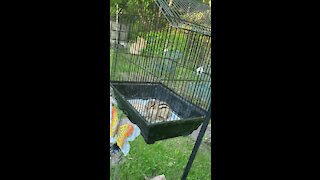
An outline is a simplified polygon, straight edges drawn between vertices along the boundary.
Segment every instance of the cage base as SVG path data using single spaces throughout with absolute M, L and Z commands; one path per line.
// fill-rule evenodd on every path
M 205 114 L 205 110 L 204 110 L 189 102 L 185 100 L 165 86 L 160 83 L 130 82 L 110 81 L 112 82 L 110 84 L 114 91 L 115 98 L 116 98 L 119 106 L 125 113 L 133 123 L 137 124 L 141 131 L 142 136 L 147 144 L 152 144 L 159 140 L 163 140 L 180 136 L 186 136 L 190 134 L 199 127 L 202 123 L 204 119 Z M 134 98 L 148 99 L 152 98 L 167 102 L 170 106 L 181 118 L 180 120 L 163 122 L 155 123 L 150 123 L 142 116 L 138 112 L 128 101 L 130 99 L 136 99 Z

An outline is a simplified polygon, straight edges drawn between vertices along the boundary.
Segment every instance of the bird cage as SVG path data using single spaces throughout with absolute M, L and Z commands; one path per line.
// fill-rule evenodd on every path
M 171 26 L 165 17 L 144 17 L 136 15 L 122 15 L 118 17 L 119 23 L 130 28 L 126 30 L 129 46 L 116 46 L 111 49 L 113 58 L 111 60 L 111 79 L 110 86 L 112 87 L 119 106 L 127 115 L 131 121 L 139 126 L 142 135 L 147 143 L 151 144 L 158 140 L 162 140 L 179 136 L 186 136 L 190 134 L 201 125 L 208 109 L 211 96 L 211 36 L 194 31 Z M 111 17 L 110 21 L 115 21 L 115 17 Z

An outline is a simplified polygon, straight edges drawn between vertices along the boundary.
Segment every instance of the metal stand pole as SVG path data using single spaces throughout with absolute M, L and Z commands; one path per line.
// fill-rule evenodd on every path
M 209 108 L 209 109 L 207 113 L 201 128 L 195 144 L 193 150 L 191 154 L 188 162 L 181 179 L 184 180 L 186 180 L 187 177 L 193 162 L 197 152 L 199 148 L 201 143 L 206 130 L 208 125 L 211 118 L 211 102 Z

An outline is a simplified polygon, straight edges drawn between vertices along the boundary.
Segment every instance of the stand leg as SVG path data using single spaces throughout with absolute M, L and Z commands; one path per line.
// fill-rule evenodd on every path
M 204 135 L 210 120 L 211 116 L 211 104 L 210 104 L 208 112 L 205 118 L 199 134 L 198 136 L 192 152 L 191 154 L 188 162 L 181 179 L 183 180 L 187 180 L 186 179 L 190 170 L 195 157 L 197 152 L 199 148 Z

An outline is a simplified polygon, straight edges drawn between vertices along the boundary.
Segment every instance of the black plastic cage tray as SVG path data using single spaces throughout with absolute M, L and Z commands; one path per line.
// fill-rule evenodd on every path
M 111 81 L 110 85 L 113 89 L 115 97 L 118 103 L 119 108 L 123 110 L 126 115 L 128 116 L 131 121 L 139 126 L 141 133 L 145 140 L 147 144 L 152 144 L 156 141 L 167 139 L 180 136 L 186 136 L 190 134 L 200 126 L 203 122 L 206 111 L 187 101 L 183 98 L 162 84 L 160 83 L 131 82 L 115 81 Z M 130 104 L 128 100 L 137 98 L 142 99 L 148 99 L 152 98 L 167 102 L 171 108 L 181 119 L 179 120 L 162 122 L 158 123 L 150 123 Z

